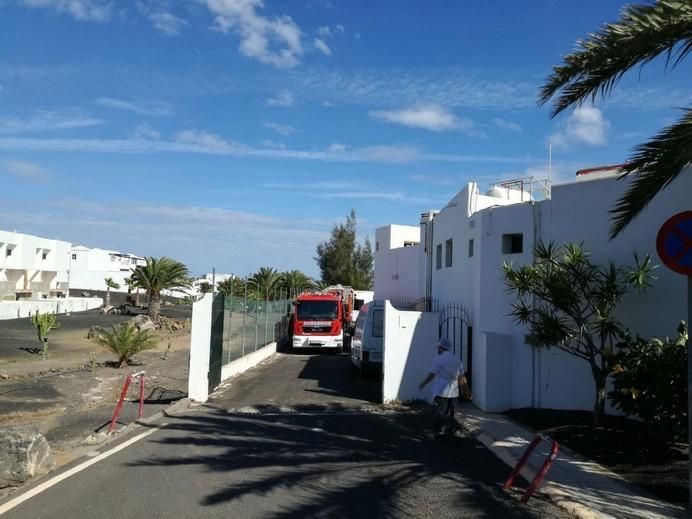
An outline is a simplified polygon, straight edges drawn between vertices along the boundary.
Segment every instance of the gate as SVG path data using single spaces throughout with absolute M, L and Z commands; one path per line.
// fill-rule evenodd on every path
M 467 308 L 462 303 L 448 303 L 442 307 L 440 314 L 439 329 L 438 337 L 444 337 L 448 338 L 452 345 L 452 352 L 459 357 L 463 363 L 467 380 L 470 388 L 472 388 L 472 364 L 473 366 L 472 322 L 470 314 Z
M 214 296 L 212 307 L 211 332 L 209 355 L 208 390 L 210 394 L 221 382 L 223 344 L 224 322 L 224 305 L 225 299 L 223 293 L 219 293 Z

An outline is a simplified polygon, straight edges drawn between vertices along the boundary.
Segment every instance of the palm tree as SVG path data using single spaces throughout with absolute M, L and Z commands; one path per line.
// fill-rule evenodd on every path
M 183 264 L 171 258 L 167 257 L 156 258 L 148 257 L 145 265 L 137 266 L 132 275 L 136 286 L 146 290 L 149 297 L 148 315 L 155 322 L 159 320 L 161 303 L 161 291 L 170 288 L 187 286 L 189 273 L 187 267 Z
M 637 5 L 625 7 L 618 22 L 606 25 L 583 41 L 578 42 L 576 51 L 564 57 L 563 64 L 555 67 L 540 91 L 539 103 L 544 104 L 557 95 L 552 116 L 585 101 L 607 96 L 626 72 L 638 65 L 643 65 L 660 56 L 666 56 L 666 64 L 675 67 L 692 51 L 692 3 L 678 0 L 659 0 L 653 4 Z M 650 203 L 657 193 L 673 181 L 692 160 L 692 106 L 688 106 L 677 121 L 661 131 L 650 140 L 638 146 L 623 170 L 623 175 L 636 175 L 635 179 L 612 210 L 613 220 L 611 239 L 616 236 Z
M 261 267 L 250 279 L 256 285 L 256 299 L 262 299 L 269 296 L 267 295 L 278 287 L 281 280 L 281 274 L 275 269 L 271 267 Z M 252 287 L 252 284 L 247 287 Z
M 135 326 L 126 322 L 116 327 L 112 327 L 112 331 L 104 331 L 97 336 L 96 340 L 99 344 L 118 356 L 115 366 L 119 368 L 128 363 L 132 356 L 142 351 L 154 348 L 158 345 L 157 339 L 148 331 L 138 331 Z
M 234 292 L 237 281 L 232 277 L 227 278 L 221 281 L 217 282 L 217 290 L 225 296 L 223 297 L 228 297 Z
M 303 271 L 293 269 L 295 270 L 287 271 L 281 274 L 280 287 L 285 290 L 289 294 L 296 294 L 308 288 L 314 287 L 314 281 L 302 272 Z
M 112 277 L 108 277 L 104 280 L 107 288 L 106 295 L 105 307 L 109 307 L 110 305 L 110 289 L 114 289 L 116 290 L 120 288 L 120 284 L 114 281 Z

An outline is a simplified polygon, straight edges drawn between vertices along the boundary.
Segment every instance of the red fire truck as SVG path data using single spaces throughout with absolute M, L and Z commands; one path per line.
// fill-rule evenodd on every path
M 318 292 L 306 292 L 298 296 L 294 303 L 294 310 L 291 320 L 292 348 L 326 348 L 342 352 L 345 335 L 350 335 L 352 330 L 351 319 L 353 308 L 353 291 L 350 287 L 334 286 Z

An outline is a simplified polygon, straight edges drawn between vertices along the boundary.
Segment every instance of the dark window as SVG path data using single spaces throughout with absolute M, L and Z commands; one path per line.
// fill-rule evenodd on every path
M 409 247 L 416 246 L 419 244 L 416 242 L 408 241 L 404 241 L 404 247 Z
M 474 240 L 472 239 L 470 239 L 468 243 L 468 255 L 469 257 L 473 257 L 474 253 Z
M 380 249 L 380 243 L 378 242 L 376 242 L 376 251 L 377 253 Z
M 72 254 L 71 256 L 72 260 L 76 260 L 77 258 L 77 254 Z
M 502 250 L 503 254 L 515 254 L 523 252 L 523 234 L 519 233 L 515 234 L 504 234 L 502 238 Z
M 8 247 L 6 250 L 6 257 L 10 257 L 12 254 L 13 249 Z
M 357 297 L 354 301 L 354 310 L 359 311 L 361 307 L 365 304 L 365 301 L 362 299 L 357 299 Z
M 383 310 L 374 310 L 372 315 L 373 323 L 372 333 L 373 337 L 383 337 L 383 314 L 384 314 Z
M 442 246 L 443 245 L 439 244 L 436 247 L 436 269 L 439 269 L 438 270 L 442 268 Z
M 453 240 L 451 239 L 447 239 L 445 245 L 445 267 L 451 267 L 453 262 Z
M 297 304 L 297 315 L 299 320 L 332 320 L 338 318 L 338 307 L 336 301 L 299 301 Z
M 48 253 L 47 252 L 43 252 L 42 255 L 42 260 L 46 260 L 48 255 Z

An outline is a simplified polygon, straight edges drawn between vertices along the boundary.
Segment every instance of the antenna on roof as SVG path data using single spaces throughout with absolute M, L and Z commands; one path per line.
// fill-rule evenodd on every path
M 548 149 L 549 155 L 549 182 L 552 187 L 552 140 L 549 140 L 549 151 Z

